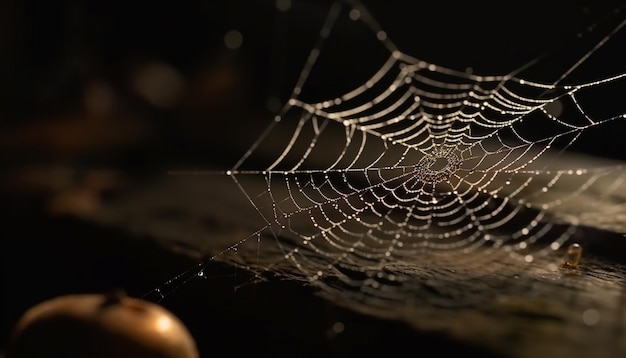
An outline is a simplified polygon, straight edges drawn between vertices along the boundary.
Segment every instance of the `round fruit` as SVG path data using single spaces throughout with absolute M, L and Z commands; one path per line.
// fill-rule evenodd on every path
M 7 358 L 36 358 L 43 357 L 90 358 L 195 358 L 199 357 L 194 340 L 183 324 L 171 313 L 159 305 L 120 294 L 109 295 L 89 294 L 63 296 L 38 304 L 27 311 L 18 322 L 14 330 Z

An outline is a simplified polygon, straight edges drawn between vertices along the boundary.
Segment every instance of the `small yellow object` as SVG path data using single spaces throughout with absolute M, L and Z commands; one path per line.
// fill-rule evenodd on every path
M 583 248 L 577 243 L 572 243 L 567 249 L 564 265 L 562 266 L 567 267 L 574 268 L 578 266 L 581 260 Z

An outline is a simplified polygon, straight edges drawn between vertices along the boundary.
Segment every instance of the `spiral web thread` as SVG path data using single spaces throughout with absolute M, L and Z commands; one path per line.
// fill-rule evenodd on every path
M 525 67 L 503 76 L 482 76 L 446 68 L 411 57 L 399 50 L 359 2 L 346 9 L 346 4 L 336 3 L 331 7 L 315 48 L 311 52 L 290 99 L 267 129 L 228 173 L 266 223 L 262 228 L 208 260 L 225 260 L 255 272 L 258 277 L 269 272 L 318 285 L 377 291 L 376 295 L 396 295 L 410 276 L 421 276 L 432 268 L 464 263 L 478 265 L 490 260 L 519 260 L 528 263 L 560 251 L 580 226 L 579 217 L 561 209 L 583 197 L 613 203 L 614 210 L 624 211 L 624 198 L 619 193 L 626 179 L 623 166 L 571 167 L 559 160 L 561 154 L 590 130 L 626 119 L 624 112 L 600 117 L 587 112 L 585 92 L 625 81 L 626 72 L 580 84 L 562 84 L 565 78 L 624 26 L 624 21 L 555 81 L 545 83 L 522 78 Z M 388 52 L 388 58 L 370 78 L 347 93 L 315 103 L 299 98 L 337 19 L 343 16 L 365 24 Z M 592 211 L 594 203 L 587 201 L 585 210 Z

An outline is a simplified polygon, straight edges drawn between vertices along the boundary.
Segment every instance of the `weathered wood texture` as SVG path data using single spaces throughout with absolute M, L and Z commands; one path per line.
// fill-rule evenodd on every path
M 479 347 L 506 357 L 617 357 L 626 355 L 626 261 L 623 235 L 581 226 L 576 237 L 586 251 L 578 268 L 562 268 L 562 251 L 536 259 L 531 263 L 514 260 L 498 252 L 474 253 L 469 260 L 458 256 L 442 257 L 422 257 L 388 263 L 384 271 L 402 277 L 402 281 L 386 285 L 388 291 L 370 287 L 364 279 L 356 286 L 342 284 L 340 278 L 342 274 L 330 271 L 325 278 L 313 283 L 314 290 L 331 304 L 346 307 L 368 319 L 385 319 L 410 324 L 416 335 L 439 334 L 468 347 Z M 253 210 L 227 177 L 197 177 L 166 177 L 104 208 L 92 219 L 100 224 L 149 236 L 170 250 L 176 250 L 196 259 L 214 255 L 244 238 L 260 224 Z M 262 244 L 252 247 L 248 253 L 242 250 L 236 258 L 229 252 L 217 256 L 215 260 L 234 262 L 245 265 L 246 255 L 266 256 L 268 264 L 280 254 Z M 288 265 L 273 267 L 300 285 L 309 286 L 308 277 L 299 277 L 296 270 L 290 275 L 289 262 L 282 260 Z M 207 280 L 206 290 L 211 290 L 211 280 Z

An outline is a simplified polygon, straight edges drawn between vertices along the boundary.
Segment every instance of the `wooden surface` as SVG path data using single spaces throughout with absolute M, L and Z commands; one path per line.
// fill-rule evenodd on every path
M 408 325 L 415 336 L 439 335 L 461 346 L 476 347 L 502 357 L 617 357 L 626 355 L 626 272 L 623 235 L 581 226 L 575 237 L 585 250 L 581 264 L 575 268 L 563 268 L 562 251 L 526 263 L 497 252 L 489 254 L 474 252 L 470 259 L 458 256 L 442 257 L 417 257 L 394 262 L 385 266 L 385 272 L 402 278 L 401 283 L 386 284 L 382 279 L 376 287 L 364 280 L 355 285 L 340 284 L 339 273 L 328 272 L 323 280 L 312 283 L 298 276 L 297 271 L 284 260 L 285 266 L 273 267 L 291 278 L 291 287 L 303 286 L 302 295 L 319 295 L 329 305 L 348 309 L 364 320 L 395 322 Z M 196 259 L 217 253 L 245 237 L 258 223 L 246 200 L 238 200 L 236 191 L 230 191 L 227 177 L 166 178 L 144 187 L 141 191 L 103 208 L 92 220 L 99 224 L 146 236 L 171 250 Z M 233 287 L 271 286 L 274 279 L 269 278 L 269 283 L 257 283 L 250 277 L 247 282 L 245 270 L 232 268 L 241 278 Z M 251 245 L 250 254 L 266 255 L 267 263 L 272 262 L 279 255 L 265 246 Z M 242 250 L 235 259 L 227 254 L 216 257 L 215 261 L 242 262 L 247 254 Z M 212 291 L 212 279 L 202 280 L 205 290 Z M 179 289 L 166 297 L 183 295 Z M 204 274 L 210 277 L 212 273 L 210 265 Z M 271 289 L 265 293 L 274 296 Z M 303 320 L 302 325 L 312 324 Z M 375 270 L 370 276 L 376 278 Z

